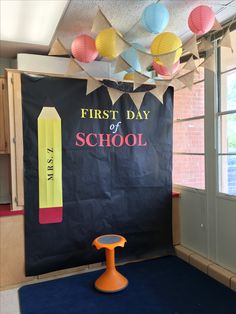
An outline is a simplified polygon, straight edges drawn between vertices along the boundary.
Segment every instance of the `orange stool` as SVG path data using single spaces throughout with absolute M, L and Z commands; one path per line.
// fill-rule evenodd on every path
M 100 291 L 109 293 L 116 292 L 120 291 L 126 288 L 128 284 L 128 280 L 116 270 L 115 264 L 115 260 L 114 249 L 119 246 L 123 248 L 126 242 L 127 242 L 125 238 L 119 235 L 109 234 L 111 235 L 104 235 L 99 237 L 94 240 L 92 244 L 98 249 L 105 248 L 106 258 L 106 271 L 96 280 L 95 285 L 96 289 Z

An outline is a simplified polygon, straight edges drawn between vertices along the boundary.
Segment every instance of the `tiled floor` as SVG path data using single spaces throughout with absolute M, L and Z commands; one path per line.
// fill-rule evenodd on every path
M 20 314 L 19 304 L 18 297 L 18 288 L 14 288 L 16 289 L 12 289 L 3 291 L 0 292 L 0 313 L 3 314 Z

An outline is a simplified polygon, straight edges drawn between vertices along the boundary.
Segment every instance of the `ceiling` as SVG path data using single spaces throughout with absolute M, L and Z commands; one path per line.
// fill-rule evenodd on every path
M 70 0 L 68 5 L 59 22 L 52 39 L 58 37 L 68 49 L 74 38 L 81 33 L 89 33 L 91 29 L 94 18 L 99 6 L 114 28 L 125 34 L 126 39 L 131 42 L 138 42 L 148 47 L 155 35 L 146 32 L 142 26 L 140 18 L 145 7 L 157 1 L 151 0 Z M 202 4 L 210 6 L 214 11 L 219 22 L 224 22 L 233 17 L 236 13 L 236 0 L 185 0 L 161 0 L 160 2 L 168 8 L 170 15 L 170 20 L 166 31 L 170 31 L 175 33 L 180 36 L 183 42 L 192 35 L 187 26 L 188 16 L 192 9 L 197 6 Z M 49 47 L 35 44 L 29 44 L 5 41 L 0 41 L 1 49 L 1 57 L 15 58 L 16 54 L 21 52 L 30 53 L 47 54 Z M 58 2 L 61 0 L 53 0 Z

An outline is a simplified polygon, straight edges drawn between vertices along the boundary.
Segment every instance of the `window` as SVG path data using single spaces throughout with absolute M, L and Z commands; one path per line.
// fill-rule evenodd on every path
M 174 101 L 174 114 L 173 137 L 173 183 L 179 185 L 200 189 L 205 189 L 205 158 L 204 135 L 204 117 L 205 113 L 204 104 L 204 69 L 200 67 L 200 73 L 196 75 L 194 84 L 192 90 L 185 88 L 175 92 Z
M 219 192 L 231 195 L 236 195 L 236 31 L 231 33 L 231 40 L 234 45 L 234 53 L 230 52 L 229 48 L 222 47 L 219 52 L 220 56 L 218 71 L 219 89 L 219 103 L 217 117 L 218 115 L 218 166 L 219 188 Z

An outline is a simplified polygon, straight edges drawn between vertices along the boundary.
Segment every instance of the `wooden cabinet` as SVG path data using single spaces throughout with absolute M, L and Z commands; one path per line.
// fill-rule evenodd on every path
M 7 88 L 6 79 L 2 77 L 0 77 L 0 154 L 8 154 L 9 152 L 9 118 L 8 113 L 7 94 Z

